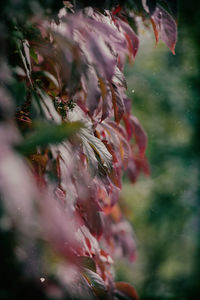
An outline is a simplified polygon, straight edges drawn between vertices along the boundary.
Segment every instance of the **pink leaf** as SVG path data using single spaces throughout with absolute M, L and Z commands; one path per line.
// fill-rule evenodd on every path
M 136 55 L 139 47 L 139 40 L 137 36 L 133 30 L 128 23 L 127 23 L 119 18 L 116 18 L 117 22 L 121 28 L 124 34 L 128 44 L 128 46 L 130 53 L 132 53 L 133 57 L 134 59 Z
M 172 52 L 174 55 L 175 53 L 175 47 L 177 39 L 177 26 L 175 21 L 171 15 L 163 8 L 161 6 L 157 6 L 152 16 L 152 23 L 156 39 L 156 42 L 158 42 L 159 38 L 167 45 Z

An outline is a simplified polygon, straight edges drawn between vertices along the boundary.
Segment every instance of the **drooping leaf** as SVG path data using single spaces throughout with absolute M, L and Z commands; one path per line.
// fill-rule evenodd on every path
M 115 86 L 125 88 L 123 89 L 127 89 L 127 85 L 125 77 L 123 73 L 124 72 L 120 72 L 122 71 L 116 66 L 115 68 L 115 72 L 113 78 L 112 77 L 112 82 L 113 82 Z
M 87 226 L 94 237 L 98 239 L 100 238 L 103 232 L 103 228 L 102 219 L 100 211 L 101 210 L 95 198 L 95 191 L 91 189 L 90 194 L 87 195 L 87 199 L 81 199 L 81 195 L 79 195 L 79 199 L 77 203 L 80 215 L 84 221 L 86 226 Z
M 91 257 L 85 256 L 80 256 L 78 259 L 78 260 L 80 264 L 83 268 L 86 268 L 96 273 L 96 266 L 95 262 Z
M 57 123 L 61 123 L 61 118 L 57 111 L 56 111 L 55 107 L 53 103 L 53 101 L 49 95 L 42 90 L 38 88 L 37 89 L 37 94 L 40 98 L 40 106 L 42 106 L 43 112 L 45 115 L 47 119 L 54 121 Z
M 119 123 L 124 113 L 125 109 L 124 102 L 121 94 L 120 93 L 119 89 L 113 87 L 111 83 L 110 87 L 112 96 L 112 100 L 114 112 L 115 120 L 117 124 Z
M 158 5 L 155 10 L 151 18 L 154 31 L 156 39 L 156 43 L 158 42 L 159 38 L 167 45 L 173 54 L 175 54 L 175 47 L 177 39 L 177 27 L 176 23 L 171 15 L 163 8 L 159 5 Z
M 129 52 L 132 54 L 133 58 L 134 59 L 137 53 L 139 46 L 139 40 L 137 36 L 133 30 L 128 23 L 127 23 L 119 18 L 117 18 L 117 22 L 121 28 L 122 32 L 123 32 L 128 44 Z
M 96 273 L 90 270 L 85 268 L 83 274 L 84 276 L 87 280 L 91 286 L 98 298 L 102 300 L 106 300 L 108 295 L 107 293 L 107 289 L 105 284 L 101 277 Z
M 91 62 L 95 67 L 100 76 L 109 80 L 111 79 L 114 73 L 114 67 L 116 63 L 116 59 L 112 54 L 110 50 L 102 38 L 98 37 L 98 39 L 96 33 L 91 32 L 89 37 L 87 51 L 86 56 L 87 54 Z
M 124 299 L 135 300 L 139 300 L 139 298 L 136 291 L 129 283 L 123 282 L 115 282 L 115 285 L 118 292 L 119 290 L 122 294 L 118 295 L 120 296 L 119 299 L 126 300 Z M 123 299 L 123 295 L 125 296 Z
M 118 167 L 120 166 L 113 165 L 113 169 L 112 170 L 108 175 L 111 180 L 114 184 L 114 185 L 120 189 L 122 188 L 121 175 L 121 168 Z
M 30 74 L 32 70 L 32 69 L 30 57 L 30 46 L 28 41 L 26 40 L 25 40 L 22 42 L 25 55 L 26 60 L 28 67 Z
M 103 98 L 102 99 L 103 102 L 102 107 L 102 114 L 101 121 L 102 121 L 109 117 L 112 113 L 112 95 L 110 89 L 108 88 L 106 96 Z
M 21 48 L 18 44 L 18 49 L 24 66 L 26 73 L 28 79 L 32 87 L 31 73 L 32 69 L 31 65 L 30 56 L 29 44 L 27 40 L 25 40 L 22 42 L 22 46 Z
M 30 55 L 35 62 L 37 65 L 38 63 L 38 56 L 36 52 L 35 52 L 33 48 L 30 48 Z
M 99 85 L 101 92 L 102 98 L 105 99 L 107 93 L 107 89 L 106 84 L 103 79 L 99 77 Z
M 127 171 L 128 175 L 129 178 L 132 183 L 135 183 L 139 174 L 139 171 L 137 167 L 133 157 L 131 157 L 133 158 L 129 160 L 128 165 Z
M 90 113 L 92 115 L 97 108 L 99 104 L 99 101 L 101 94 L 98 84 L 98 78 L 96 73 L 94 69 L 90 65 L 87 70 L 86 74 L 84 77 L 84 81 L 86 92 L 86 103 Z
M 84 136 L 82 136 L 83 150 L 83 151 L 85 154 L 87 158 L 88 163 L 90 171 L 92 175 L 93 176 L 97 175 L 98 171 L 98 161 L 95 155 L 95 153 L 93 149 L 90 145 L 87 140 Z
M 100 159 L 104 167 L 108 169 L 108 170 L 111 169 L 112 163 L 112 156 L 108 151 L 106 147 L 101 140 L 96 137 L 89 132 L 88 130 L 84 129 L 82 129 L 80 135 L 81 137 L 82 135 L 85 139 L 85 146 L 87 140 L 88 145 L 93 149 Z
M 156 0 L 142 0 L 142 3 L 145 10 L 152 15 L 154 13 L 156 6 Z

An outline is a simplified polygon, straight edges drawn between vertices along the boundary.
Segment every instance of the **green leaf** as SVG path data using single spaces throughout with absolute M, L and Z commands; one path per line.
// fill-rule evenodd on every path
M 45 147 L 49 144 L 56 144 L 61 142 L 64 140 L 68 139 L 74 135 L 79 131 L 82 126 L 82 123 L 78 122 L 68 123 L 64 123 L 57 125 L 49 123 L 45 123 L 39 122 L 40 123 L 35 123 L 35 129 L 32 133 L 25 137 L 25 139 L 21 144 L 17 146 L 17 148 L 21 153 L 25 154 L 29 154 L 33 153 L 36 149 L 37 146 L 44 147 Z
M 107 289 L 105 283 L 101 277 L 96 273 L 90 270 L 85 268 L 83 274 L 83 275 L 87 280 L 90 285 L 99 299 L 106 300 L 108 295 L 107 293 Z
M 96 272 L 96 265 L 93 259 L 87 256 L 80 256 L 78 259 L 78 260 L 80 263 L 80 265 L 84 268 L 86 268 L 94 272 Z
M 38 64 L 38 58 L 37 54 L 32 47 L 31 49 L 30 47 L 30 55 L 35 62 L 36 63 Z

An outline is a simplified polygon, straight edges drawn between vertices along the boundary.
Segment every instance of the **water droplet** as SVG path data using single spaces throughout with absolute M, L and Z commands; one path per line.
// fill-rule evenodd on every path
M 41 277 L 40 280 L 42 283 L 45 281 L 45 278 Z
M 133 88 L 131 92 L 134 93 L 135 91 Z

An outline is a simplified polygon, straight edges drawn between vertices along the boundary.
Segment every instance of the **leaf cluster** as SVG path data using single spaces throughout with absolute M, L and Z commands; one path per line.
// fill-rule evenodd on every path
M 0 77 L 2 81 L 0 107 L 0 134 L 1 138 L 0 159 L 0 191 L 9 231 L 13 226 L 19 239 L 19 249 L 16 253 L 16 259 L 21 260 L 25 270 L 29 265 L 29 261 L 33 260 L 39 271 L 46 273 L 48 282 L 43 290 L 46 297 L 52 298 L 52 290 L 64 297 L 84 299 L 137 299 L 137 293 L 126 283 L 114 283 L 112 267 L 114 257 L 125 256 L 132 262 L 135 257 L 135 244 L 131 228 L 125 218 L 118 202 L 124 172 L 133 184 L 141 172 L 149 174 L 148 162 L 145 156 L 147 137 L 137 118 L 131 114 L 131 101 L 126 94 L 126 82 L 123 72 L 126 61 L 133 62 L 139 48 L 139 39 L 128 20 L 136 24 L 135 14 L 152 21 L 157 42 L 160 37 L 174 53 L 176 38 L 176 24 L 172 16 L 161 6 L 153 1 L 118 1 L 104 1 L 99 6 L 98 1 L 63 1 L 9 1 L 2 9 L 2 14 L 7 15 L 1 25 L 5 30 L 2 41 Z M 30 276 L 37 281 L 34 266 L 29 267 Z M 42 251 L 35 256 L 30 250 L 38 245 Z M 169 8 L 173 8 L 171 1 L 167 1 Z M 43 252 L 48 254 L 45 261 Z M 77 283 L 79 290 L 75 288 Z

